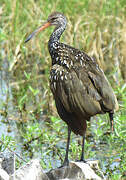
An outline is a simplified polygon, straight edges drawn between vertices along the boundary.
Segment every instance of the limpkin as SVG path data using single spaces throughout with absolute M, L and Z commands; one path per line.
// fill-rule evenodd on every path
M 50 73 L 50 87 L 54 97 L 56 106 L 58 113 L 62 120 L 66 122 L 68 126 L 68 136 L 66 149 L 66 153 L 63 165 L 69 165 L 68 156 L 69 147 L 71 131 L 73 131 L 76 135 L 80 135 L 83 137 L 82 144 L 82 151 L 80 161 L 84 161 L 84 151 L 85 133 L 87 126 L 86 120 L 88 122 L 93 115 L 100 114 L 109 113 L 110 123 L 112 132 L 114 130 L 113 117 L 114 111 L 118 109 L 118 105 L 116 97 L 103 71 L 99 66 L 95 59 L 89 56 L 84 52 L 65 44 L 60 43 L 60 38 L 66 27 L 67 23 L 67 19 L 61 12 L 55 12 L 50 15 L 45 23 L 31 34 L 26 40 L 25 42 L 29 41 L 29 40 L 39 32 L 50 26 L 55 26 L 54 30 L 50 37 L 48 44 L 48 48 L 52 61 L 52 65 Z

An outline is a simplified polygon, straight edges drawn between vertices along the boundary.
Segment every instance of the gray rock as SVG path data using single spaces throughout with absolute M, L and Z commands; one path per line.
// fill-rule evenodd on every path
M 16 171 L 15 172 L 10 178 L 10 180 L 14 180 L 13 179 L 15 176 L 15 180 L 99 180 L 104 179 L 102 176 L 102 178 L 97 175 L 96 175 L 95 171 L 90 167 L 92 167 L 97 171 L 99 170 L 98 166 L 98 162 L 96 161 L 91 161 L 87 163 L 79 162 L 70 162 L 69 166 L 67 166 L 60 168 L 55 169 L 50 171 L 46 173 L 44 173 L 39 162 L 40 161 L 36 159 L 34 160 L 33 160 L 28 163 L 27 164 Z
M 3 158 L 0 158 L 0 180 L 9 180 L 9 176 L 6 171 L 2 169 L 2 164 Z
M 40 160 L 35 159 L 33 160 L 32 160 L 24 166 L 15 171 L 13 175 L 10 178 L 10 180 L 14 180 L 12 179 L 19 180 L 49 180 L 49 179 L 46 174 L 44 174 L 40 164 L 39 161 Z
M 64 167 L 49 171 L 47 174 L 47 176 L 48 176 L 50 180 L 102 180 L 100 179 L 102 178 L 95 174 L 95 172 L 91 168 L 88 163 L 78 162 L 70 162 L 69 166 Z M 95 163 L 96 165 L 96 162 Z
M 9 176 L 6 171 L 0 168 L 0 180 L 9 180 Z
M 1 166 L 2 168 L 3 169 L 10 175 L 14 173 L 14 154 L 10 152 L 5 152 L 7 153 L 3 152 L 5 153 L 0 153 L 0 158 L 2 158 Z

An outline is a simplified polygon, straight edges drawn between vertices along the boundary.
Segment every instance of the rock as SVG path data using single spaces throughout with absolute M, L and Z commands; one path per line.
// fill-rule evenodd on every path
M 9 176 L 6 171 L 0 168 L 0 180 L 9 180 Z
M 87 163 L 79 162 L 70 162 L 69 166 L 67 166 L 60 168 L 55 169 L 50 171 L 46 173 L 44 173 L 39 162 L 40 161 L 36 159 L 31 161 L 24 166 L 17 170 L 15 172 L 10 178 L 10 180 L 14 180 L 13 179 L 15 176 L 15 180 L 100 180 L 104 179 L 101 172 L 100 172 L 97 161 L 88 161 Z M 99 174 L 101 173 L 102 178 L 98 176 L 95 172 L 99 172 Z
M 9 180 L 9 176 L 6 171 L 2 169 L 2 164 L 3 158 L 0 158 L 0 180 Z
M 3 169 L 10 175 L 14 173 L 14 154 L 9 152 L 5 152 L 7 153 L 0 153 L 0 157 L 2 157 L 2 159 L 3 159 L 1 164 L 2 168 Z
M 95 173 L 91 168 L 88 163 L 78 162 L 70 162 L 69 166 L 67 168 L 67 166 L 53 170 L 52 170 L 47 173 L 46 173 L 50 180 L 102 180 L 101 177 L 100 177 L 97 175 Z M 95 163 L 96 165 L 96 162 Z
M 49 180 L 49 179 L 46 174 L 44 174 L 40 164 L 39 161 L 40 160 L 34 159 L 36 160 L 32 160 L 24 166 L 15 171 L 15 172 L 10 178 L 10 180 L 14 180 L 12 179 L 19 180 Z

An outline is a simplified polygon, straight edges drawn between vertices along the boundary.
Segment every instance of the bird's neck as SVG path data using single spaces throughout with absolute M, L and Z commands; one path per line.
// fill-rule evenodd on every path
M 48 43 L 48 47 L 50 54 L 51 56 L 52 54 L 56 49 L 55 44 L 57 44 L 58 46 L 60 39 L 60 38 L 66 27 L 66 23 L 64 23 L 64 24 L 60 26 L 55 28 L 55 29 L 51 35 Z

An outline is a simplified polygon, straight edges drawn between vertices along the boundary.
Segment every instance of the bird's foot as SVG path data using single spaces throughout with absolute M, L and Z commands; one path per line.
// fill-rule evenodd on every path
M 81 160 L 76 160 L 76 162 L 81 162 L 86 163 L 88 162 L 84 159 L 79 159 Z

